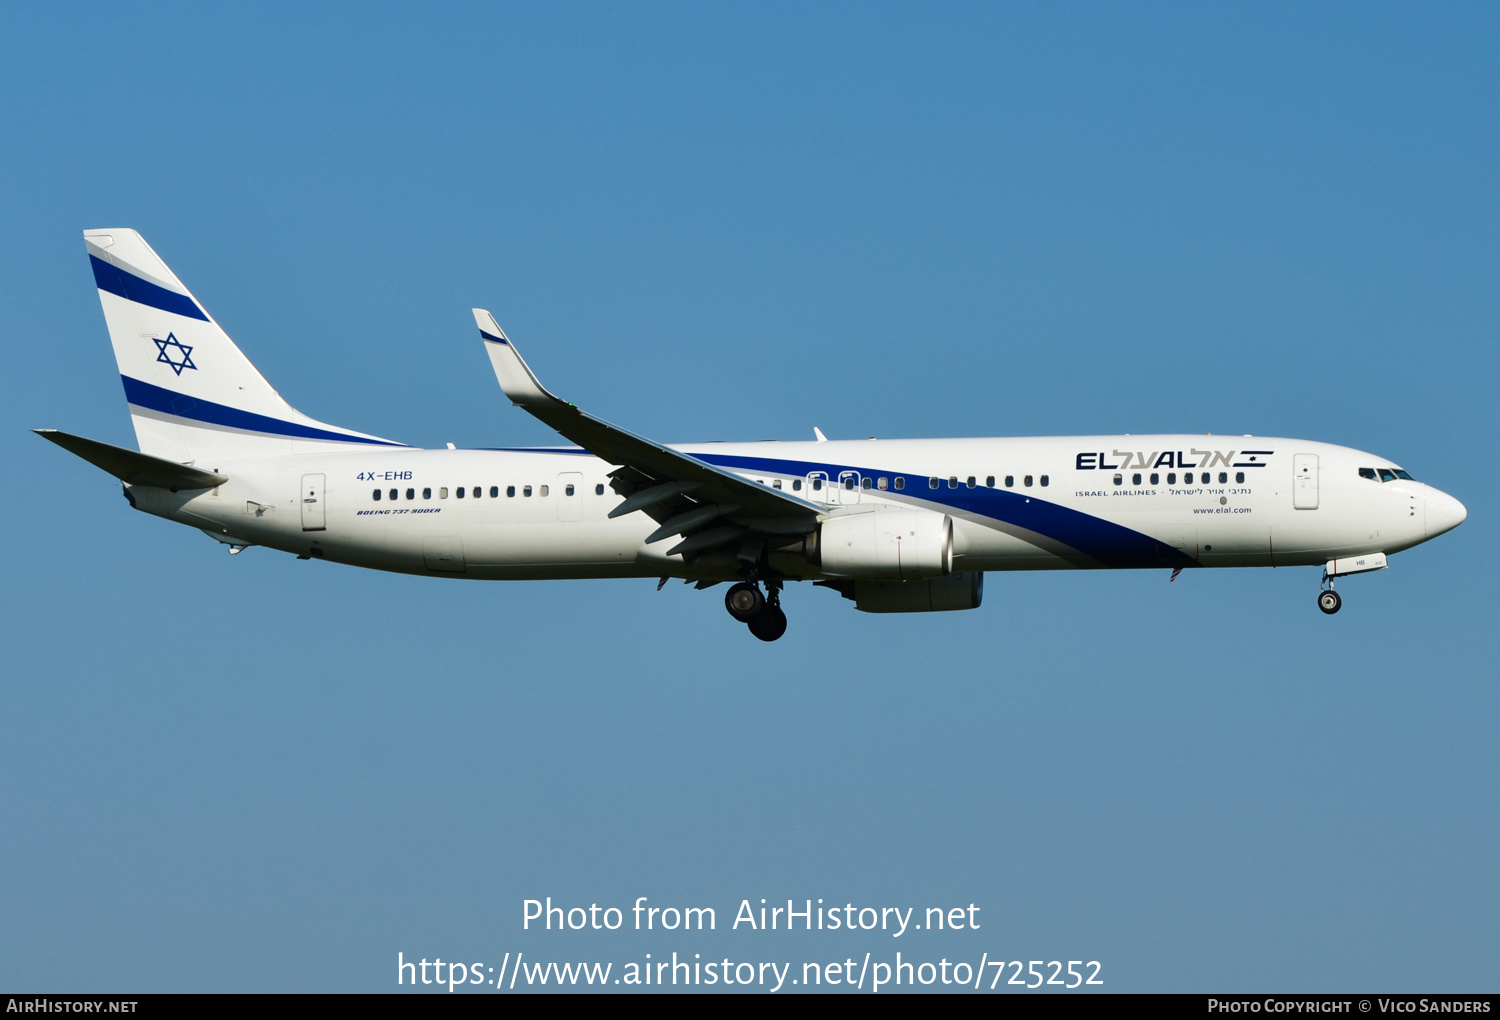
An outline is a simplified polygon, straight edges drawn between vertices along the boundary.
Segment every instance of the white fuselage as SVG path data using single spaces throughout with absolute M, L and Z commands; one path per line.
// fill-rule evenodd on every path
M 1397 468 L 1384 458 L 1324 443 L 1261 437 L 1164 435 L 974 439 L 724 443 L 674 447 L 709 463 L 823 506 L 829 515 L 860 513 L 894 505 L 939 510 L 953 519 L 953 569 L 967 571 L 1119 567 L 1316 565 L 1340 557 L 1405 550 L 1462 522 L 1462 504 L 1430 486 L 1409 479 L 1379 480 Z M 609 519 L 621 499 L 610 486 L 611 465 L 578 450 L 433 450 L 375 447 L 348 452 L 300 454 L 202 465 L 230 478 L 215 490 L 176 493 L 137 486 L 126 493 L 139 509 L 203 529 L 231 545 L 257 545 L 375 569 L 480 579 L 670 576 L 720 580 L 738 576 L 733 558 L 665 556 L 674 541 L 644 542 L 658 524 L 641 511 Z M 804 559 L 773 554 L 772 566 L 787 577 L 820 578 L 822 572 Z

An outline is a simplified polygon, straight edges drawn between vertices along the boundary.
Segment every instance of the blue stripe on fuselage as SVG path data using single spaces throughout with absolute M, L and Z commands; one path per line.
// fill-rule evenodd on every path
M 197 320 L 210 321 L 191 297 L 173 292 L 112 265 L 90 253 L 90 260 L 98 288 L 131 301 Z
M 1197 561 L 1177 549 L 1124 526 L 1040 498 L 1009 490 L 962 486 L 955 489 L 946 488 L 946 478 L 938 489 L 920 488 L 880 492 L 881 496 L 936 504 L 1031 531 L 1062 543 L 1109 567 L 1130 568 L 1197 565 Z M 721 467 L 797 476 L 819 471 L 829 474 L 829 485 L 836 485 L 839 473 L 852 470 L 865 477 L 904 475 L 910 483 L 927 484 L 927 476 L 914 477 L 908 472 L 871 469 L 844 465 L 696 452 L 696 458 Z
M 397 447 L 404 445 L 383 440 L 350 435 L 295 423 L 230 407 L 200 398 L 194 398 L 126 376 L 121 375 L 128 402 L 133 405 L 183 418 L 246 431 L 298 438 Z

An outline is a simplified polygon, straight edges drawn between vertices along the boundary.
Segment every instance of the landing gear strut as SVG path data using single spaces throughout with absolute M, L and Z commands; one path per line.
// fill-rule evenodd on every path
M 1318 607 L 1324 613 L 1330 615 L 1337 613 L 1342 606 L 1342 599 L 1334 589 L 1334 581 L 1325 570 L 1322 581 L 1324 586 L 1318 597 Z
M 770 642 L 783 636 L 787 628 L 787 618 L 780 606 L 781 583 L 777 581 L 767 582 L 768 595 L 763 595 L 757 582 L 748 581 L 734 584 L 726 594 L 725 603 L 727 611 L 738 621 L 747 624 L 751 633 L 760 640 Z

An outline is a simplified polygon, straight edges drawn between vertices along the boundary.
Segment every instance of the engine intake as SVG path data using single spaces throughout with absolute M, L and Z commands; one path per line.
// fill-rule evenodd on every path
M 828 577 L 896 581 L 942 577 L 953 570 L 953 524 L 948 516 L 931 510 L 882 508 L 870 511 L 833 516 L 822 522 L 818 535 L 817 548 L 822 573 Z

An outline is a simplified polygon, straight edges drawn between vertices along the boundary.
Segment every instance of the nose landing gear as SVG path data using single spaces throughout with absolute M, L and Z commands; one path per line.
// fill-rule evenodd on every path
M 767 582 L 768 595 L 763 595 L 757 583 L 751 581 L 734 584 L 726 594 L 725 603 L 726 609 L 734 619 L 747 625 L 751 633 L 760 640 L 769 642 L 777 640 L 785 633 L 788 623 L 786 615 L 780 606 L 781 583 L 777 581 Z
M 1331 615 L 1338 612 L 1342 604 L 1342 599 L 1334 589 L 1334 581 L 1326 569 L 1322 578 L 1323 588 L 1318 597 L 1318 607 L 1324 614 Z

